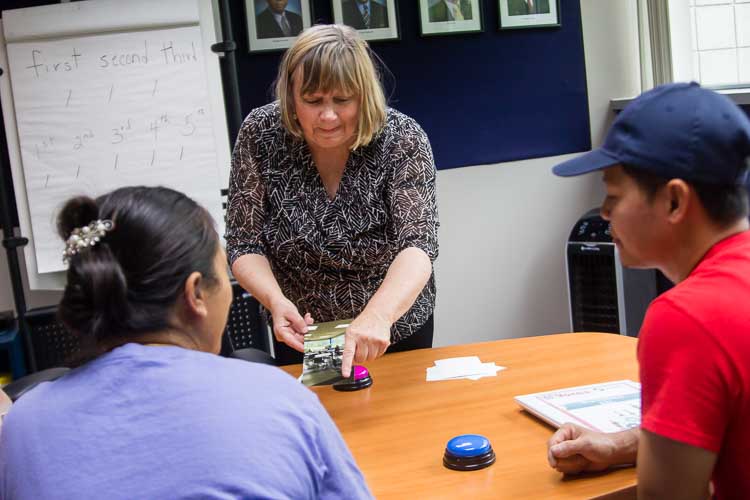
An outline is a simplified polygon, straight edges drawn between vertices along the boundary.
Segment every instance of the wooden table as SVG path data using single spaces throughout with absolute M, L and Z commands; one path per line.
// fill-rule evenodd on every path
M 554 429 L 519 408 L 512 398 L 516 395 L 621 379 L 637 380 L 636 339 L 613 334 L 597 333 L 570 333 L 420 350 L 387 355 L 367 365 L 375 383 L 368 389 L 348 393 L 335 391 L 329 386 L 312 388 L 337 424 L 376 498 L 587 498 L 610 494 L 633 495 L 636 476 L 634 467 L 599 474 L 566 477 L 550 468 L 546 459 L 546 443 Z M 498 458 L 495 464 L 481 471 L 461 472 L 449 470 L 442 465 L 442 456 L 446 443 L 451 437 L 466 433 L 481 434 L 489 438 Z M 508 368 L 494 377 L 471 380 L 425 382 L 426 370 L 436 359 L 477 354 L 483 362 L 493 362 Z M 291 374 L 299 376 L 301 365 L 284 367 Z

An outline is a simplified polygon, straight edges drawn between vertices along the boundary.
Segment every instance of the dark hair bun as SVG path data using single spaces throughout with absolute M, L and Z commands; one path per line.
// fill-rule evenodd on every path
M 67 285 L 61 303 L 60 318 L 68 329 L 82 336 L 81 341 L 94 341 L 102 339 L 113 326 L 112 322 L 119 323 L 126 308 L 127 283 L 122 269 L 107 243 L 106 236 L 92 247 L 88 247 L 71 258 L 67 276 Z M 66 241 L 74 229 L 86 226 L 99 218 L 99 208 L 97 202 L 90 198 L 82 196 L 71 199 L 65 204 L 58 217 L 57 224 L 58 233 Z
M 87 225 L 92 221 L 98 219 L 99 210 L 96 201 L 88 197 L 82 196 L 73 198 L 66 202 L 58 216 L 57 225 L 58 234 L 65 240 L 69 237 L 73 230 Z

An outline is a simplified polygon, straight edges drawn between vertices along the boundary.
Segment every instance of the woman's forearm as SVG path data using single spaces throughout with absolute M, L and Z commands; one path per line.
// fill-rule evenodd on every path
M 232 273 L 241 286 L 256 298 L 266 309 L 271 310 L 274 303 L 285 298 L 285 297 L 272 271 L 268 260 L 265 256 L 256 254 L 246 254 L 236 259 L 232 265 Z
M 374 314 L 392 324 L 407 312 L 414 303 L 430 277 L 432 272 L 432 266 L 428 256 L 422 249 L 411 247 L 403 250 L 399 253 L 389 267 L 383 282 L 366 306 L 364 312 Z

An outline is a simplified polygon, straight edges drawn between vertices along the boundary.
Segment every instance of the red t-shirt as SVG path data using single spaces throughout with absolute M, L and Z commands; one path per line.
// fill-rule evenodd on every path
M 649 308 L 640 332 L 638 351 L 642 389 L 642 428 L 666 438 L 717 453 L 718 458 L 712 475 L 717 498 L 750 498 L 750 230 L 725 239 L 713 246 L 687 278 L 654 301 Z

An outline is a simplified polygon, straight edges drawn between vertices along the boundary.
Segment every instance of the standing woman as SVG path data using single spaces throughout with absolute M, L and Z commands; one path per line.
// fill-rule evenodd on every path
M 303 32 L 282 59 L 276 84 L 277 101 L 252 111 L 243 124 L 234 149 L 227 216 L 227 248 L 234 276 L 270 313 L 276 338 L 297 351 L 303 351 L 303 336 L 310 322 L 354 318 L 346 332 L 342 372 L 347 377 L 353 360 L 359 362 L 375 359 L 386 352 L 432 346 L 435 287 L 432 264 L 438 253 L 434 162 L 429 141 L 420 126 L 412 119 L 386 105 L 383 89 L 369 47 L 352 28 L 340 25 L 318 25 Z

